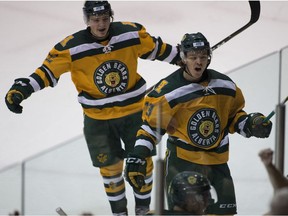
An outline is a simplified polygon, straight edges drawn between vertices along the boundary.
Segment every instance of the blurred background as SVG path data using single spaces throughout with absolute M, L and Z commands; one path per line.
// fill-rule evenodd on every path
M 88 211 L 98 215 L 111 214 L 98 169 L 92 167 L 88 151 L 82 134 L 83 122 L 81 106 L 77 103 L 77 93 L 68 73 L 61 77 L 58 86 L 38 92 L 23 102 L 24 110 L 21 115 L 14 114 L 6 108 L 4 97 L 16 78 L 29 76 L 41 64 L 52 47 L 67 36 L 86 27 L 85 26 L 82 13 L 83 1 L 0 1 L 1 46 L 0 85 L 0 164 L 0 215 L 6 215 L 15 209 L 22 210 L 27 215 L 54 215 L 56 208 L 60 206 L 70 215 Z M 286 83 L 288 79 L 287 69 L 288 23 L 288 1 L 261 1 L 261 13 L 259 21 L 213 52 L 212 62 L 209 67 L 229 75 L 242 90 L 246 99 L 246 112 L 258 111 L 268 115 L 288 94 L 288 89 Z M 167 43 L 178 44 L 185 33 L 202 32 L 213 45 L 220 41 L 247 23 L 250 18 L 250 8 L 247 1 L 110 1 L 115 14 L 115 21 L 132 21 L 142 23 L 151 35 L 160 36 Z M 237 134 L 230 135 L 230 167 L 235 183 L 239 214 L 260 215 L 266 212 L 273 193 L 268 177 L 258 155 L 259 150 L 269 147 L 275 149 L 275 126 L 270 137 L 264 140 L 254 138 L 246 139 Z M 146 80 L 149 87 L 172 72 L 178 67 L 159 62 L 154 62 L 139 60 L 139 72 Z M 130 212 L 134 212 L 134 201 L 131 190 L 127 183 L 127 193 Z M 162 142 L 161 152 L 165 150 L 165 136 Z M 284 173 L 288 174 L 287 161 Z M 271 120 L 275 124 L 275 115 Z

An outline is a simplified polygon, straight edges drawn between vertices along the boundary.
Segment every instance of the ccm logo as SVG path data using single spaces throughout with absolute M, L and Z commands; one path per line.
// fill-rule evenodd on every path
M 142 160 L 139 158 L 128 158 L 127 161 L 127 163 L 131 163 L 144 165 L 146 161 Z
M 220 208 L 236 208 L 236 204 L 220 204 Z

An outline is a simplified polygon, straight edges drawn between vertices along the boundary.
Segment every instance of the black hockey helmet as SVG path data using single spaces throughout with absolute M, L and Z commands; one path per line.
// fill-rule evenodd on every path
M 83 12 L 85 20 L 86 21 L 88 20 L 89 16 L 98 15 L 100 15 L 108 13 L 110 17 L 114 18 L 113 17 L 114 13 L 109 2 L 107 1 L 85 1 L 83 9 Z
M 187 199 L 191 198 L 191 196 L 204 196 L 204 194 L 208 195 L 209 202 L 211 198 L 210 188 L 211 189 L 210 183 L 208 179 L 203 175 L 197 172 L 189 171 L 183 171 L 185 172 L 178 173 L 173 179 L 170 184 L 168 188 L 168 202 L 170 207 L 172 208 L 176 205 L 184 209 L 186 209 Z
M 206 38 L 202 33 L 198 32 L 196 33 L 189 34 L 187 32 L 183 37 L 181 41 L 180 48 L 180 54 L 182 59 L 184 59 L 187 52 L 192 51 L 198 51 L 207 50 L 207 51 L 209 58 L 210 59 L 212 55 L 212 51 L 210 47 L 210 44 Z

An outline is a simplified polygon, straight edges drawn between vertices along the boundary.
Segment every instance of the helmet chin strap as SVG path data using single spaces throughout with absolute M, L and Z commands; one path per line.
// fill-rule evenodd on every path
M 185 73 L 194 79 L 195 78 L 191 73 L 187 65 L 186 60 L 187 62 L 185 54 L 182 52 L 181 51 L 180 55 L 182 59 L 183 65 L 184 63 L 183 68 Z
M 185 63 L 184 68 L 184 72 L 188 75 L 193 78 L 195 78 L 191 73 L 189 69 Z

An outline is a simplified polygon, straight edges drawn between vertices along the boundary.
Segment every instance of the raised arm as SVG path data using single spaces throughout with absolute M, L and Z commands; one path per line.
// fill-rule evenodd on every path
M 259 156 L 261 159 L 266 169 L 269 176 L 270 181 L 274 189 L 275 190 L 288 186 L 288 179 L 284 176 L 281 173 L 275 166 L 272 162 L 273 158 L 273 154 L 274 152 L 269 148 L 265 149 L 264 149 L 259 152 Z

